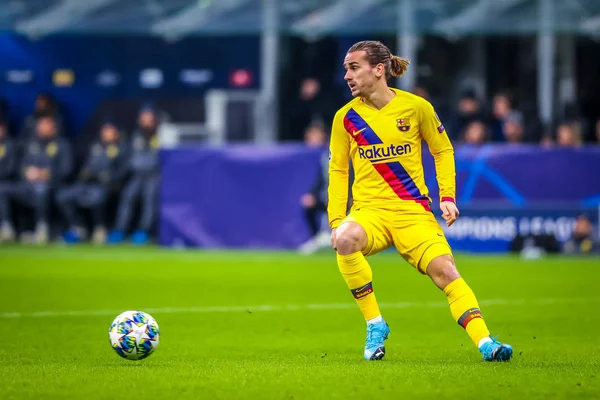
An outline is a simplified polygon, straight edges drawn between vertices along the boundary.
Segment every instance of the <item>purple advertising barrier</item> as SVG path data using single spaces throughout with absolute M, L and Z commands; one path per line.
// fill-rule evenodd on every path
M 214 248 L 244 248 L 293 249 L 309 238 L 299 199 L 310 189 L 319 170 L 320 151 L 297 145 L 283 145 L 268 147 L 237 145 L 223 148 L 188 148 L 165 150 L 162 154 L 162 173 L 160 243 L 165 246 L 184 246 Z M 537 146 L 492 145 L 480 147 L 456 146 L 455 151 L 457 170 L 457 200 L 463 222 L 448 231 L 448 238 L 458 249 L 478 251 L 506 251 L 508 242 L 518 229 L 549 219 L 543 226 L 556 226 L 564 235 L 576 212 L 596 209 L 600 204 L 600 147 L 577 149 L 543 149 Z M 425 150 L 423 155 L 426 179 L 435 208 L 438 198 L 432 156 Z
M 320 154 L 318 150 L 297 146 L 258 147 L 240 145 L 220 149 L 198 148 L 167 150 L 162 153 L 162 175 L 160 237 L 161 244 L 167 246 L 186 246 L 213 248 L 233 247 L 244 248 L 295 248 L 307 239 L 308 232 L 300 203 L 301 196 L 309 190 L 319 170 Z

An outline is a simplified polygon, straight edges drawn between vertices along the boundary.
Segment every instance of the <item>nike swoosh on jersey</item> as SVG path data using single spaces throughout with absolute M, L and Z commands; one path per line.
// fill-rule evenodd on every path
M 351 136 L 355 136 L 366 130 L 368 128 L 363 128 L 357 131 L 353 131 L 351 134 L 353 135 Z

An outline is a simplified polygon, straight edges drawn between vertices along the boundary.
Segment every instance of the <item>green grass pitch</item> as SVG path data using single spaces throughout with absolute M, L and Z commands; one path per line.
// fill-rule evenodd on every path
M 362 360 L 365 324 L 335 264 L 333 251 L 306 257 L 286 252 L 241 252 L 175 251 L 156 248 L 32 247 L 0 247 L 0 399 L 80 399 L 133 398 L 181 399 L 345 399 L 349 398 L 542 399 L 600 398 L 599 292 L 600 260 L 591 258 L 553 258 L 531 261 L 506 256 L 456 256 L 459 269 L 478 297 L 485 318 L 494 335 L 514 346 L 515 356 L 510 363 L 485 363 L 463 330 L 451 318 L 444 294 L 392 252 L 369 258 L 374 271 L 374 289 L 391 330 L 384 362 L 369 362 Z M 157 319 L 161 330 L 161 342 L 156 352 L 146 360 L 134 362 L 121 359 L 109 346 L 108 329 L 113 317 L 127 309 L 145 309 Z

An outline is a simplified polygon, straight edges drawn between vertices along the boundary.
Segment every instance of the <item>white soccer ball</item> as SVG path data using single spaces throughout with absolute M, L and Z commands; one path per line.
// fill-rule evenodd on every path
M 159 328 L 155 319 L 150 315 L 141 311 L 126 311 L 117 316 L 110 326 L 109 331 L 110 344 L 117 354 L 122 357 L 129 360 L 140 360 L 146 358 L 151 355 L 159 344 Z

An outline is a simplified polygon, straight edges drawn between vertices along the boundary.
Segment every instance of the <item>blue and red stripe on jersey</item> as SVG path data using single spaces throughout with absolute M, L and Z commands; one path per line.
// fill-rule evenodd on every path
M 400 162 L 389 162 L 385 163 L 372 164 L 375 168 L 384 178 L 399 197 L 404 200 L 413 200 L 423 206 L 426 211 L 431 211 L 431 209 L 428 197 L 421 194 L 418 188 L 413 180 Z
M 431 211 L 430 204 L 428 197 L 421 194 L 416 184 L 400 162 L 374 163 L 379 160 L 372 160 L 371 162 L 376 170 L 384 179 L 398 196 L 404 200 L 412 200 L 422 205 L 426 211 Z M 344 126 L 346 130 L 355 140 L 359 146 L 366 146 L 379 144 L 383 144 L 383 142 L 361 116 L 355 110 L 350 109 L 344 117 Z
M 344 126 L 346 130 L 356 141 L 359 146 L 365 146 L 378 144 L 382 144 L 383 142 L 366 122 L 358 113 L 351 108 L 344 117 Z

